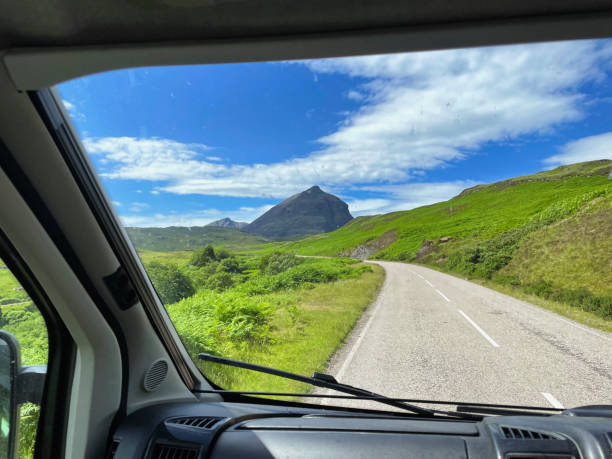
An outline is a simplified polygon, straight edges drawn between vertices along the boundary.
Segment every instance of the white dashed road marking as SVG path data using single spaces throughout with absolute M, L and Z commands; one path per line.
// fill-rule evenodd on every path
M 432 283 L 431 283 L 427 280 L 424 281 L 429 285 L 429 286 L 433 288 L 434 287 Z
M 436 289 L 436 292 L 440 295 L 448 302 L 452 301 L 451 300 L 443 294 L 440 290 Z
M 556 408 L 563 409 L 564 407 L 552 394 L 544 392 L 540 393 L 543 395 L 552 406 Z
M 458 311 L 479 333 L 494 347 L 499 347 L 499 345 L 481 328 L 469 317 L 461 310 L 459 308 Z

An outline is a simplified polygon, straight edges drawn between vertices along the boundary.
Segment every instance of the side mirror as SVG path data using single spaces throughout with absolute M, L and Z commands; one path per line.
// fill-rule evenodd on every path
M 14 457 L 16 439 L 18 403 L 17 392 L 18 375 L 21 367 L 20 362 L 20 352 L 18 342 L 14 336 L 7 332 L 0 330 L 0 457 L 1 459 Z

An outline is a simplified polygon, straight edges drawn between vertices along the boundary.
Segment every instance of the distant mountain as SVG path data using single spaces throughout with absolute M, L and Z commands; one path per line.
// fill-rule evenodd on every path
M 125 228 L 131 241 L 136 248 L 157 251 L 195 250 L 210 244 L 214 246 L 223 246 L 231 250 L 238 250 L 258 243 L 267 242 L 265 238 L 233 228 L 210 226 L 202 226 L 198 227 L 169 227 L 163 228 L 151 227 L 147 228 L 131 227 Z
M 229 218 L 225 218 L 218 220 L 214 221 L 204 226 L 211 226 L 229 228 L 234 228 L 240 230 L 244 229 L 249 224 L 245 222 L 236 222 Z
M 270 239 L 280 240 L 285 239 L 293 239 L 303 236 L 329 232 L 337 229 L 353 219 L 348 209 L 348 205 L 337 197 L 323 191 L 316 185 L 307 190 L 292 196 L 272 208 L 255 220 L 244 229 L 249 232 L 260 235 Z

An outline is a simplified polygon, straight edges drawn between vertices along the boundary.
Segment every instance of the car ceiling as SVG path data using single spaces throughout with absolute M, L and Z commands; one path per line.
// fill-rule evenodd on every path
M 171 41 L 199 41 L 213 39 L 267 37 L 403 27 L 434 27 L 440 25 L 518 20 L 548 16 L 589 15 L 612 12 L 612 2 L 608 0 L 497 0 L 435 0 L 425 1 L 391 0 L 372 1 L 364 0 L 86 0 L 54 0 L 17 2 L 12 0 L 0 0 L 0 49 L 36 47 L 50 47 L 130 44 Z

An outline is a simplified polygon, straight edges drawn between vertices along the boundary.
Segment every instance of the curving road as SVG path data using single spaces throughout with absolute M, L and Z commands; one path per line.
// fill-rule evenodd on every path
M 339 381 L 395 397 L 562 407 L 571 407 L 588 404 L 612 404 L 612 334 L 588 328 L 549 311 L 464 280 L 419 266 L 392 262 L 376 262 L 386 270 L 386 278 L 378 299 L 366 312 L 355 327 L 346 344 L 333 358 L 328 369 Z M 335 400 L 330 403 L 381 408 L 371 402 L 342 402 Z

